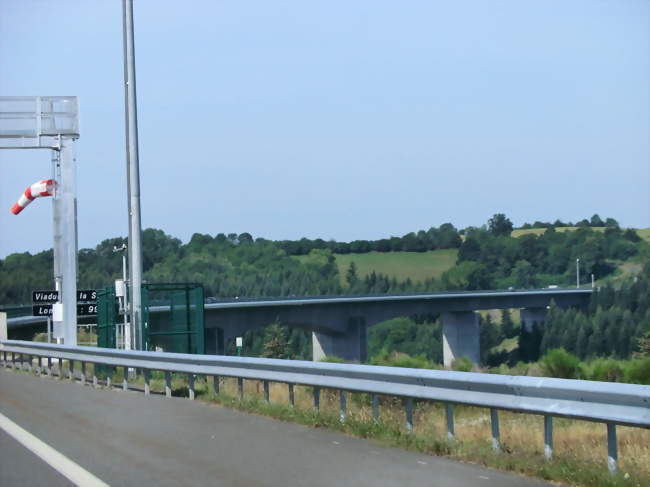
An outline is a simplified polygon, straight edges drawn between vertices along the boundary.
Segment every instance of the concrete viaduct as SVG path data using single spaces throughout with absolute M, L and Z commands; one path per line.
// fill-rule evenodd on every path
M 441 314 L 443 327 L 443 354 L 445 366 L 449 367 L 455 358 L 465 356 L 477 364 L 480 358 L 478 310 L 518 308 L 521 314 L 521 324 L 529 329 L 535 324 L 542 326 L 546 320 L 547 307 L 553 300 L 559 308 L 587 306 L 592 289 L 544 289 L 534 290 L 458 292 L 406 295 L 352 296 L 290 299 L 232 300 L 205 304 L 206 354 L 223 354 L 226 341 L 242 335 L 247 331 L 274 323 L 299 327 L 312 331 L 313 360 L 317 361 L 328 355 L 338 356 L 345 360 L 362 362 L 367 359 L 367 328 L 392 318 L 406 316 Z
M 324 297 L 318 298 L 284 298 L 249 300 L 222 300 L 205 304 L 205 341 L 207 354 L 224 354 L 226 342 L 242 335 L 247 331 L 274 323 L 303 328 L 312 332 L 313 359 L 317 361 L 326 356 L 338 356 L 347 361 L 364 362 L 367 358 L 367 328 L 395 317 L 440 314 L 443 326 L 443 356 L 445 366 L 449 367 L 454 359 L 463 356 L 478 364 L 480 358 L 478 310 L 503 309 L 520 309 L 521 323 L 530 330 L 534 324 L 542 327 L 546 319 L 547 307 L 553 300 L 559 308 L 587 306 L 592 289 L 556 289 L 454 292 L 428 294 Z M 21 317 L 8 320 L 10 337 L 28 339 L 43 327 L 43 317 Z M 150 313 L 166 311 L 167 307 L 151 307 Z

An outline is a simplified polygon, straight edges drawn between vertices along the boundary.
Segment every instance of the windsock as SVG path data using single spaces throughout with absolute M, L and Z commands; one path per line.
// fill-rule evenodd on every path
M 43 180 L 35 183 L 28 187 L 20 197 L 18 201 L 11 207 L 11 212 L 16 215 L 18 214 L 37 197 L 42 196 L 53 196 L 55 184 L 54 180 L 50 179 L 48 180 Z

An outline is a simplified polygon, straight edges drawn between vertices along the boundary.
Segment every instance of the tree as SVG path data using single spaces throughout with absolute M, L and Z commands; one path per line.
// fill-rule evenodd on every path
M 489 232 L 496 236 L 510 236 L 513 229 L 513 225 L 511 221 L 507 218 L 505 214 L 497 213 L 488 221 L 488 228 Z
M 524 260 L 520 260 L 516 262 L 516 263 L 512 271 L 512 275 L 514 279 L 514 283 L 517 288 L 532 288 L 536 287 L 537 281 L 534 270 L 532 266 L 528 261 Z
M 350 289 L 355 288 L 359 280 L 357 272 L 357 267 L 354 261 L 351 261 L 346 273 L 345 279 Z
M 267 327 L 265 335 L 264 351 L 262 356 L 266 358 L 286 358 L 289 350 L 286 334 L 286 330 L 278 324 L 274 324 Z
M 589 224 L 593 227 L 601 227 L 605 226 L 605 224 L 598 214 L 594 214 L 591 218 Z
M 501 328 L 503 335 L 507 338 L 511 338 L 517 335 L 517 331 L 514 323 L 511 316 L 509 309 L 501 309 Z

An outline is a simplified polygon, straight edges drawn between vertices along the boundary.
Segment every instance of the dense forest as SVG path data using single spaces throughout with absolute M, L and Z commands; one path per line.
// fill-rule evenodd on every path
M 194 282 L 203 284 L 208 299 L 237 297 L 294 296 L 347 294 L 374 294 L 431 291 L 522 288 L 575 284 L 575 261 L 579 258 L 583 276 L 594 275 L 599 282 L 608 283 L 607 277 L 619 275 L 622 265 L 633 261 L 639 269 L 650 260 L 650 245 L 633 230 L 620 228 L 615 220 L 608 218 L 604 221 L 597 215 L 577 223 L 572 231 L 565 231 L 566 222 L 524 224 L 522 228 L 538 228 L 542 230 L 513 237 L 513 225 L 504 214 L 496 214 L 485 225 L 458 230 L 450 223 L 405 235 L 373 241 L 338 242 L 321 240 L 273 241 L 243 233 L 194 234 L 186 244 L 156 228 L 143 230 L 143 263 L 145 279 L 150 282 Z M 595 294 L 589 311 L 551 309 L 545 329 L 522 333 L 516 323 L 518 317 L 506 311 L 499 316 L 483 315 L 481 330 L 482 360 L 490 365 L 521 360 L 533 361 L 549 349 L 562 347 L 582 358 L 605 355 L 625 358 L 638 351 L 640 338 L 650 330 L 650 268 L 647 264 L 634 278 L 621 278 L 614 284 L 606 284 Z M 458 249 L 457 264 L 439 276 L 417 281 L 407 278 L 402 280 L 375 272 L 360 276 L 353 261 L 341 277 L 336 261 L 336 254 L 393 251 L 421 252 L 451 248 Z M 392 349 L 411 355 L 422 355 L 435 362 L 441 361 L 440 323 L 434 319 L 429 324 L 406 317 L 372 327 L 369 333 L 369 357 Z M 0 303 L 4 306 L 30 303 L 32 289 L 51 288 L 52 250 L 33 254 L 25 253 L 12 254 L 0 261 Z M 249 333 L 245 338 L 245 349 L 252 355 L 311 358 L 310 337 L 300 330 L 274 326 Z M 108 287 L 121 273 L 121 256 L 112 249 L 127 242 L 125 238 L 114 238 L 102 242 L 93 249 L 82 249 L 79 253 L 79 286 L 86 288 Z M 506 339 L 516 339 L 520 345 L 513 350 L 492 350 Z

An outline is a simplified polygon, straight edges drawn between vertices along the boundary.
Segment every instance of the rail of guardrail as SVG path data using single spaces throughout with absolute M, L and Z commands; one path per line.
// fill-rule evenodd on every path
M 553 453 L 553 416 L 600 422 L 607 424 L 608 468 L 614 474 L 617 469 L 616 424 L 650 429 L 650 386 L 602 382 L 418 369 L 377 366 L 238 357 L 180 354 L 67 346 L 16 340 L 0 340 L 0 354 L 5 367 L 22 367 L 25 355 L 30 368 L 34 357 L 48 359 L 47 373 L 52 374 L 52 359 L 81 362 L 81 381 L 86 383 L 86 363 L 139 369 L 143 372 L 146 394 L 150 393 L 151 371 L 165 371 L 165 394 L 171 397 L 171 372 L 188 374 L 189 396 L 194 399 L 194 382 L 196 374 L 212 378 L 213 386 L 218 394 L 220 377 L 237 377 L 239 396 L 243 398 L 243 383 L 246 379 L 263 381 L 265 399 L 269 401 L 269 382 L 288 383 L 290 400 L 293 404 L 293 385 L 313 386 L 315 408 L 319 409 L 321 388 L 339 390 L 340 420 L 345 422 L 346 406 L 346 391 L 369 393 L 372 398 L 373 420 L 379 421 L 379 394 L 404 398 L 406 429 L 413 431 L 413 400 L 437 401 L 446 403 L 447 436 L 454 439 L 454 425 L 453 404 L 490 408 L 492 443 L 495 450 L 500 450 L 499 410 L 544 415 L 544 430 L 545 456 L 551 460 Z M 125 374 L 123 388 L 129 388 Z M 95 374 L 93 384 L 98 382 Z

